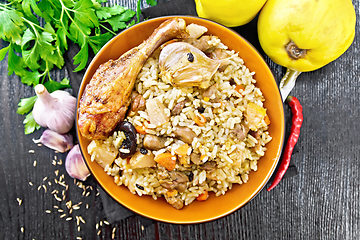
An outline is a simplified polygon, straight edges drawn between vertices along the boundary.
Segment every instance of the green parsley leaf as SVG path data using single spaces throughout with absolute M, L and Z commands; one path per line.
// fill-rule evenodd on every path
M 36 94 L 35 96 L 29 97 L 30 98 L 25 98 L 21 99 L 18 105 L 17 112 L 19 114 L 23 115 L 30 112 L 32 109 L 35 102 L 37 98 Z
M 126 9 L 126 8 L 119 5 L 115 5 L 111 7 L 101 7 L 101 8 L 96 10 L 95 12 L 99 20 L 107 19 L 113 16 L 115 16 L 123 13 Z
M 80 51 L 73 57 L 74 61 L 73 64 L 75 65 L 80 64 L 75 68 L 74 72 L 77 72 L 85 68 L 85 67 L 87 63 L 89 53 L 88 50 L 88 44 L 86 41 L 81 47 Z
M 24 131 L 26 135 L 33 133 L 35 130 L 39 130 L 41 127 L 41 126 L 37 124 L 33 117 L 32 112 L 30 112 L 26 117 L 23 122 L 24 125 L 25 123 L 24 130 Z
M 22 77 L 21 78 L 21 82 L 29 86 L 33 85 L 34 86 L 35 86 L 40 83 L 39 82 L 42 75 L 36 70 L 34 71 L 26 71 L 24 72 Z
M 132 19 L 132 18 L 135 14 L 135 11 L 131 10 L 132 9 L 127 9 L 125 12 L 121 13 L 119 19 L 117 20 L 121 21 L 126 22 Z
M 95 10 L 91 7 L 93 7 L 93 4 L 91 0 L 81 0 L 77 2 L 76 2 L 73 10 L 74 14 L 74 22 L 82 29 L 80 30 L 88 29 L 99 26 L 99 21 L 95 13 Z M 83 31 L 83 34 L 87 33 L 88 36 L 91 32 Z
M 40 66 L 38 63 L 38 60 L 40 56 L 40 52 L 41 50 L 38 43 L 37 38 L 33 32 L 29 29 L 26 29 L 23 38 L 21 45 L 22 47 L 22 53 L 24 61 L 29 68 L 33 70 L 37 70 Z M 31 41 L 35 41 L 34 45 L 32 47 L 31 45 Z
M 150 6 L 154 6 L 157 5 L 157 1 L 155 0 L 146 0 L 147 4 L 152 5 Z
M 137 9 L 136 13 L 137 23 L 141 22 L 140 21 L 141 7 L 141 0 L 138 0 L 137 5 Z
M 22 0 L 22 9 L 27 18 L 31 21 L 35 23 L 38 23 L 37 17 L 34 15 L 32 11 L 34 11 L 38 16 L 42 17 L 43 15 L 41 11 L 36 4 L 36 1 L 34 0 Z
M 2 61 L 5 57 L 10 48 L 10 45 L 1 49 L 0 50 L 0 61 Z
M 99 50 L 100 50 L 102 46 L 106 43 L 112 38 L 112 34 L 108 32 L 97 36 L 93 36 L 89 37 L 89 44 L 92 49 L 95 55 Z
M 132 17 L 136 14 L 135 11 L 131 10 L 132 9 L 128 9 L 121 13 L 121 14 L 110 18 L 103 21 L 101 22 L 105 22 L 109 23 L 114 31 L 118 31 L 120 29 L 124 29 L 128 27 L 129 26 L 125 23 L 132 19 Z
M 14 51 L 13 46 L 12 44 L 8 45 L 10 46 L 8 54 L 8 75 L 10 75 L 13 73 L 14 73 L 18 76 L 23 76 L 26 71 L 25 68 L 26 68 L 23 58 L 19 57 Z
M 4 39 L 5 41 L 9 41 L 9 40 L 15 43 L 16 44 L 20 44 L 21 40 L 21 36 L 23 32 L 26 27 L 22 19 L 23 15 L 21 12 L 15 10 L 1 9 L 0 14 L 0 20 L 1 24 L 0 33 L 0 38 Z
M 44 83 L 44 85 L 46 88 L 50 93 L 55 91 L 58 90 L 66 88 L 71 88 L 71 86 L 69 84 L 69 80 L 66 78 L 65 78 L 60 82 L 58 82 L 50 79 L 50 80 Z
M 54 18 L 56 14 L 57 16 L 61 14 L 60 10 L 62 9 L 57 9 L 55 8 L 56 4 L 53 5 L 52 2 L 51 2 L 47 0 L 41 0 L 37 5 L 40 10 L 42 14 L 43 19 L 44 17 L 45 22 L 51 22 L 55 19 Z M 56 2 L 55 0 L 54 3 Z
M 57 35 L 57 44 L 59 44 L 58 48 L 59 47 L 61 52 L 65 52 L 65 50 L 68 50 L 67 37 L 67 33 L 65 29 L 61 27 L 59 28 L 58 29 L 56 33 Z
M 54 53 L 56 53 L 55 49 L 51 43 L 55 40 L 55 36 L 49 32 L 45 31 L 40 32 L 38 31 L 33 32 L 29 29 L 27 29 L 24 34 L 22 44 L 21 42 L 22 51 L 22 55 L 26 64 L 31 70 L 37 70 L 40 66 L 37 62 L 41 59 L 53 64 L 57 65 L 58 67 L 62 67 L 63 63 L 64 63 L 62 58 L 59 59 Z

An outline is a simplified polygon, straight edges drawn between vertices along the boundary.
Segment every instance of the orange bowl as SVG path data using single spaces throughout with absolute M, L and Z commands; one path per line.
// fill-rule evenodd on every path
M 76 129 L 81 150 L 89 169 L 93 176 L 101 186 L 111 197 L 124 206 L 133 211 L 143 216 L 156 220 L 170 223 L 183 224 L 199 223 L 217 219 L 231 213 L 243 206 L 253 198 L 265 185 L 274 171 L 278 162 L 281 152 L 284 140 L 284 114 L 283 105 L 279 91 L 271 71 L 261 56 L 251 44 L 234 31 L 219 24 L 211 21 L 196 17 L 184 16 L 179 16 L 185 20 L 187 24 L 193 23 L 208 27 L 208 34 L 212 34 L 218 36 L 226 46 L 239 53 L 239 55 L 244 61 L 249 70 L 255 72 L 256 86 L 260 88 L 265 98 L 264 106 L 271 121 L 268 131 L 272 139 L 266 146 L 267 150 L 265 154 L 258 162 L 258 170 L 250 172 L 248 182 L 242 185 L 234 184 L 232 189 L 224 195 L 217 197 L 211 194 L 208 200 L 202 202 L 196 201 L 180 210 L 176 210 L 162 198 L 155 200 L 150 196 L 140 196 L 132 194 L 125 186 L 117 186 L 114 182 L 113 177 L 107 175 L 103 169 L 96 162 L 92 162 L 90 156 L 86 151 L 89 141 L 81 136 L 78 128 Z M 111 59 L 116 59 L 128 50 L 140 44 L 151 35 L 152 32 L 164 21 L 174 16 L 151 19 L 140 23 L 122 32 L 111 40 L 99 51 L 90 64 L 83 78 L 78 94 L 78 98 L 82 97 L 83 92 L 99 65 Z

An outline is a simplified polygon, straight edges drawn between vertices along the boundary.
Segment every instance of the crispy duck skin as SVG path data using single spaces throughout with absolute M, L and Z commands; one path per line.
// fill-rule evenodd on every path
M 78 125 L 81 133 L 86 139 L 103 139 L 111 135 L 118 124 L 124 120 L 130 101 L 130 95 L 133 89 L 136 78 L 141 69 L 148 58 L 161 44 L 171 39 L 178 38 L 185 38 L 189 35 L 186 31 L 186 22 L 181 18 L 173 18 L 164 22 L 154 31 L 150 37 L 141 44 L 125 53 L 116 60 L 110 60 L 99 66 L 85 90 L 80 100 L 79 107 Z

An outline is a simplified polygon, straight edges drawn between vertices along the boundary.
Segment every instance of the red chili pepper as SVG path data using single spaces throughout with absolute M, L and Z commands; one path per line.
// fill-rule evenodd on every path
M 271 185 L 267 190 L 268 191 L 272 190 L 276 185 L 280 182 L 288 168 L 291 158 L 294 147 L 296 144 L 299 137 L 301 127 L 303 120 L 302 107 L 299 101 L 296 97 L 290 96 L 288 96 L 286 100 L 289 104 L 293 115 L 292 119 L 292 123 L 290 135 L 287 142 L 284 152 L 282 161 L 274 179 Z

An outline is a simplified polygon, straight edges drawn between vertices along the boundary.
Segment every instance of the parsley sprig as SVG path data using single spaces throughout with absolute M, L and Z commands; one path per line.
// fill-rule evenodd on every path
M 74 57 L 73 65 L 77 65 L 74 71 L 80 71 L 84 69 L 88 61 L 90 48 L 95 55 L 106 42 L 110 40 L 118 31 L 133 25 L 135 21 L 129 22 L 136 13 L 132 10 L 118 5 L 110 6 L 104 6 L 107 0 L 15 0 L 5 3 L 0 3 L 0 38 L 10 44 L 0 50 L 0 62 L 8 55 L 8 75 L 15 74 L 20 77 L 22 83 L 33 87 L 40 83 L 44 84 L 48 91 L 52 92 L 59 89 L 71 88 L 69 80 L 65 78 L 60 82 L 53 80 L 49 74 L 54 67 L 61 69 L 64 65 L 64 54 L 68 47 L 69 39 L 81 48 Z M 37 96 L 21 99 L 18 105 L 17 114 L 27 114 L 24 121 L 25 127 L 25 134 L 30 134 L 41 127 L 34 120 L 31 112 Z M 150 4 L 156 4 L 156 0 L 145 0 Z

